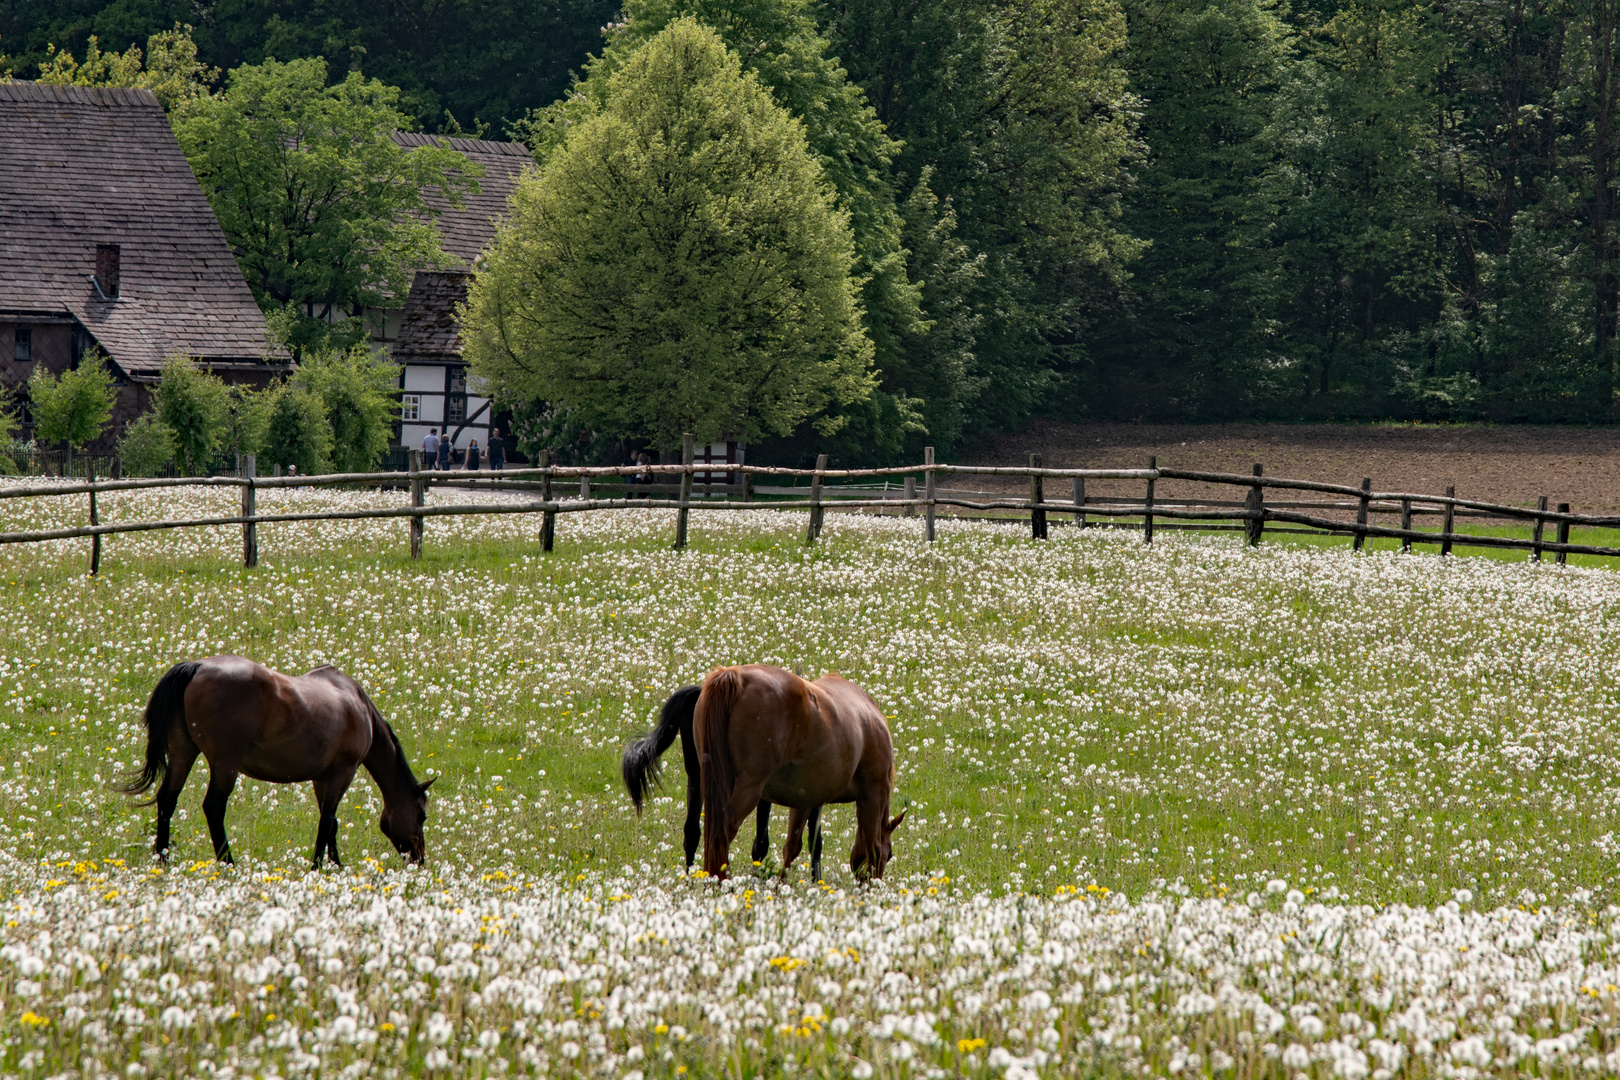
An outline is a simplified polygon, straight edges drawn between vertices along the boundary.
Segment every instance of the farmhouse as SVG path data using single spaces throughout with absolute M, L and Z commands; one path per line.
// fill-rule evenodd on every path
M 483 167 L 479 193 L 466 195 L 462 208 L 454 208 L 433 188 L 426 198 L 438 215 L 434 220 L 444 249 L 458 264 L 448 269 L 418 271 L 402 308 L 371 312 L 374 342 L 387 346 L 394 361 L 402 365 L 399 442 L 406 447 L 419 446 L 430 427 L 448 433 L 459 451 L 475 438 L 487 447 L 490 428 L 497 425 L 490 400 L 478 394 L 475 380 L 470 386 L 454 309 L 465 299 L 476 259 L 489 244 L 524 167 L 534 164 L 528 148 L 516 143 L 398 132 L 394 141 L 405 147 L 447 145 Z
M 76 365 L 89 349 L 100 348 L 120 386 L 113 423 L 92 450 L 107 451 L 128 421 L 145 409 L 165 356 L 188 354 L 228 381 L 262 385 L 290 367 L 285 357 L 271 351 L 265 320 L 156 98 L 149 91 L 11 83 L 0 88 L 0 229 L 0 394 L 21 386 L 38 364 L 55 373 Z M 31 437 L 24 401 L 24 437 Z
M 431 427 L 449 435 L 459 453 L 475 438 L 486 447 L 492 426 L 509 433 L 511 425 L 495 415 L 493 402 L 478 393 L 477 380 L 469 378 L 454 309 L 465 300 L 477 259 L 489 245 L 524 168 L 534 165 L 529 149 L 518 143 L 396 132 L 394 141 L 405 147 L 447 145 L 483 167 L 479 194 L 467 194 L 460 209 L 451 206 L 435 188 L 425 192 L 444 250 L 458 262 L 453 268 L 417 271 L 403 308 L 368 311 L 374 343 L 387 347 L 393 360 L 401 365 L 401 410 L 397 441 L 404 447 L 418 447 Z M 742 464 L 746 450 L 738 444 L 722 442 L 698 449 L 696 462 Z M 715 473 L 712 482 L 737 482 L 737 474 Z

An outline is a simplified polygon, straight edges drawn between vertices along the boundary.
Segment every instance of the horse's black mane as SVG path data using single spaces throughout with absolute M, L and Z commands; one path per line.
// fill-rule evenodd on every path
M 396 765 L 406 781 L 414 787 L 418 783 L 408 762 L 401 742 L 391 725 L 382 715 L 363 688 L 356 681 L 355 686 L 362 699 L 370 710 L 374 719 L 382 724 L 393 744 Z

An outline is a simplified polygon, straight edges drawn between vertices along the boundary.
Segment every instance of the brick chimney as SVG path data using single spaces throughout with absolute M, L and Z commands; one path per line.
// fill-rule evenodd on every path
M 97 244 L 96 249 L 96 261 L 95 284 L 104 299 L 117 299 L 119 295 L 120 273 L 120 246 L 115 244 Z

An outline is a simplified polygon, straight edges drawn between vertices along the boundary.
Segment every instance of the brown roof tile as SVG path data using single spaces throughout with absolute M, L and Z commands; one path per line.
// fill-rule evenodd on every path
M 480 194 L 466 194 L 463 208 L 455 209 L 434 189 L 429 189 L 427 201 L 438 214 L 435 220 L 445 251 L 456 258 L 464 269 L 471 269 L 473 263 L 493 238 L 496 220 L 506 214 L 509 198 L 524 168 L 535 165 L 530 151 L 523 144 L 400 132 L 394 136 L 397 145 L 415 147 L 446 144 L 484 167 L 485 175 L 479 180 Z
M 448 271 L 420 271 L 415 276 L 401 319 L 400 331 L 390 354 L 395 363 L 459 363 L 462 349 L 454 306 L 465 300 L 472 275 L 466 272 Z
M 156 99 L 147 90 L 0 84 L 0 226 L 0 314 L 73 314 L 128 374 L 155 374 L 165 356 L 179 351 L 214 363 L 256 363 L 269 352 L 265 323 L 213 213 L 184 156 Z M 121 245 L 121 297 L 115 302 L 98 300 L 93 284 L 97 243 Z

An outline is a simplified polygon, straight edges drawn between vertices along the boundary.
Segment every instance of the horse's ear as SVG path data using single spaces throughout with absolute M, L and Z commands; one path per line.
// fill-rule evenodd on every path
M 436 781 L 439 777 L 435 776 L 417 786 L 418 794 L 425 794 L 428 790 Z
M 900 814 L 887 822 L 885 828 L 886 831 L 892 833 L 902 822 L 905 818 L 909 810 L 903 810 Z

